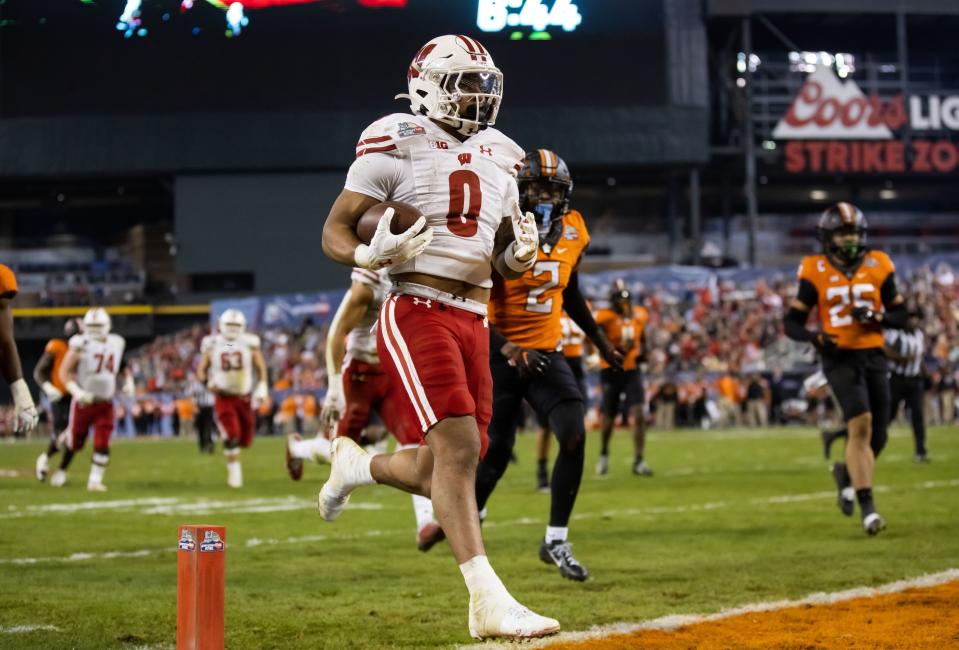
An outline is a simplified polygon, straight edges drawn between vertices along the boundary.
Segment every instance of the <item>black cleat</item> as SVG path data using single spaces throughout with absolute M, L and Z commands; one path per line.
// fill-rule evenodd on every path
M 540 559 L 547 564 L 553 564 L 557 566 L 561 575 L 565 578 L 576 581 L 585 581 L 589 576 L 588 570 L 576 560 L 571 551 L 571 543 L 559 541 L 548 543 L 544 540 L 541 544 L 539 552 Z
M 872 512 L 863 518 L 862 523 L 864 531 L 870 536 L 874 536 L 886 528 L 886 524 L 883 518 L 876 512 Z
M 855 509 L 854 492 L 851 487 L 851 482 L 845 464 L 839 463 L 834 463 L 831 469 L 832 474 L 838 490 L 837 505 L 844 516 L 853 516 Z
M 931 461 L 928 456 L 925 452 L 924 454 L 916 454 L 913 459 L 913 462 L 917 464 L 929 464 Z

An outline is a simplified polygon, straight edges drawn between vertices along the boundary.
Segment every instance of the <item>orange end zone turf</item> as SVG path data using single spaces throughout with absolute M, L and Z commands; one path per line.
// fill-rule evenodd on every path
M 226 543 L 225 527 L 212 525 L 180 525 L 178 531 L 177 650 L 222 650 L 224 646 L 224 578 Z
M 646 650 L 687 649 L 706 650 L 735 649 L 854 649 L 879 648 L 898 650 L 959 648 L 959 581 L 930 587 L 911 589 L 902 592 L 849 600 L 826 605 L 806 605 L 773 611 L 749 613 L 720 620 L 690 625 L 672 631 L 646 630 L 635 633 L 573 643 L 549 644 L 549 650 L 621 650 L 639 648 Z

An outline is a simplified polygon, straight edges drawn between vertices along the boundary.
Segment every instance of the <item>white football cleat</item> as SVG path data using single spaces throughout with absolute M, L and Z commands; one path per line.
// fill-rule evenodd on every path
M 96 482 L 88 482 L 87 486 L 87 490 L 93 492 L 107 492 L 107 487 L 102 483 Z
M 45 452 L 38 456 L 36 463 L 36 476 L 37 480 L 42 482 L 46 480 L 49 471 L 48 462 L 48 456 Z
M 65 484 L 67 476 L 64 470 L 59 469 L 51 476 L 50 485 L 54 487 L 61 487 Z
M 331 468 L 329 478 L 320 490 L 318 497 L 318 510 L 323 520 L 332 521 L 338 517 L 348 502 L 350 493 L 357 487 L 369 483 L 362 477 L 369 474 L 369 455 L 349 437 L 337 437 L 331 443 Z
M 471 595 L 469 610 L 469 630 L 471 637 L 479 640 L 491 638 L 525 639 L 543 637 L 558 633 L 561 629 L 558 620 L 538 615 L 519 603 L 508 594 L 490 594 L 482 592 L 476 596 Z

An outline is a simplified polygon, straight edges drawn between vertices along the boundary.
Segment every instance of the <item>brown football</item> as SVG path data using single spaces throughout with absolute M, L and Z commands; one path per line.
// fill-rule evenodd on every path
M 391 225 L 391 233 L 400 234 L 410 228 L 421 215 L 417 208 L 407 203 L 395 201 L 385 201 L 377 204 L 368 209 L 360 218 L 356 225 L 356 232 L 358 239 L 364 243 L 368 244 L 372 238 L 379 222 L 385 210 L 391 207 L 395 210 Z

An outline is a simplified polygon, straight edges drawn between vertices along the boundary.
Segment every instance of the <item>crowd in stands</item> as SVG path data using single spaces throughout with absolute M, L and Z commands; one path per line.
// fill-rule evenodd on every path
M 813 424 L 823 416 L 822 400 L 802 393 L 802 379 L 816 369 L 816 359 L 811 347 L 791 342 L 783 333 L 782 316 L 795 288 L 793 278 L 771 278 L 743 286 L 721 281 L 717 286 L 673 291 L 661 286 L 644 287 L 639 294 L 651 314 L 645 335 L 646 379 L 651 421 L 662 429 L 677 426 L 756 426 L 797 421 Z M 199 325 L 171 336 L 165 336 L 128 354 L 128 362 L 137 385 L 137 400 L 119 405 L 120 432 L 173 434 L 179 426 L 192 427 L 199 408 L 211 400 L 193 376 L 200 359 L 200 343 L 209 328 Z M 296 331 L 268 329 L 259 332 L 272 383 L 272 402 L 259 412 L 260 432 L 316 431 L 326 380 L 324 356 L 327 327 L 308 322 Z M 934 269 L 922 268 L 898 280 L 910 306 L 923 309 L 926 338 L 927 416 L 929 423 L 954 422 L 959 344 L 959 280 L 947 265 Z M 590 404 L 598 404 L 598 379 L 592 374 Z

